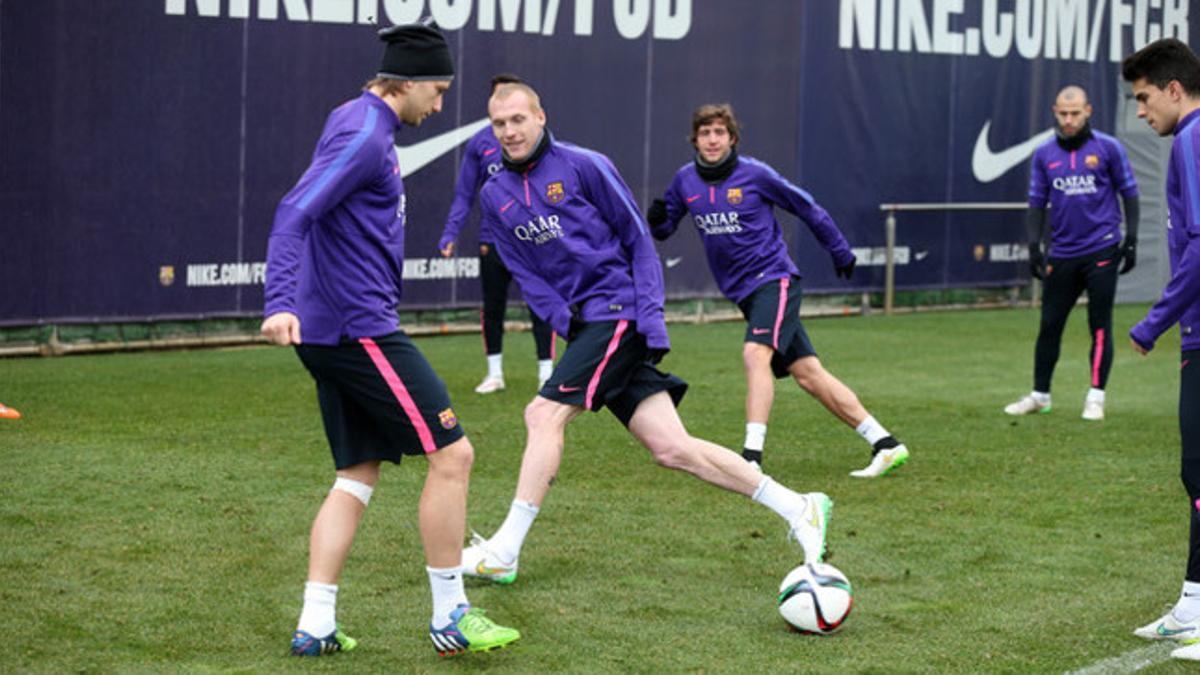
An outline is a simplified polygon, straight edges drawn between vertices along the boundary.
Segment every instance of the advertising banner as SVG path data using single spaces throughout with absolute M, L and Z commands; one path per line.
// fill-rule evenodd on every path
M 0 3 L 0 325 L 255 315 L 261 312 L 266 243 L 276 204 L 306 167 L 329 110 L 356 95 L 380 62 L 376 28 L 432 15 L 450 39 L 459 71 L 441 113 L 399 133 L 396 143 L 406 188 L 408 224 L 402 309 L 479 305 L 476 213 L 458 240 L 458 257 L 445 259 L 437 252 L 465 140 L 484 124 L 490 76 L 501 71 L 519 74 L 539 90 L 555 136 L 609 155 L 643 207 L 664 191 L 675 171 L 693 157 L 687 139 L 692 111 L 703 102 L 731 102 L 743 127 L 739 151 L 770 164 L 826 207 L 859 255 L 860 267 L 851 283 L 835 278 L 832 262 L 800 221 L 780 213 L 809 292 L 879 289 L 883 284 L 884 202 L 1022 202 L 1026 199 L 1029 156 L 1053 126 L 1050 105 L 1061 86 L 1079 83 L 1091 94 L 1094 127 L 1113 132 L 1120 98 L 1118 63 L 1130 51 L 1164 35 L 1189 40 L 1198 17 L 1186 0 L 760 0 L 748 4 L 702 0 L 36 0 Z M 1027 283 L 1022 212 L 898 213 L 898 288 L 990 286 Z M 670 298 L 717 296 L 694 227 L 684 227 L 660 248 Z

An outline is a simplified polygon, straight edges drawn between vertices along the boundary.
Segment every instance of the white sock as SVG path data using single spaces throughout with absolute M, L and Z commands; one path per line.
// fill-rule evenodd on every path
M 767 425 L 760 423 L 746 423 L 745 441 L 743 445 L 744 449 L 762 451 L 765 443 L 765 437 L 767 430 Z
M 538 360 L 538 379 L 543 382 L 549 379 L 553 371 L 553 360 L 549 359 Z
M 511 505 L 509 513 L 498 531 L 488 541 L 490 551 L 498 556 L 505 563 L 511 563 L 516 561 L 525 538 L 539 511 L 538 507 L 528 502 L 514 500 Z
M 890 435 L 888 431 L 872 416 L 868 415 L 866 419 L 856 427 L 856 431 L 872 446 L 880 440 Z
M 336 624 L 335 611 L 338 586 L 310 581 L 305 584 L 303 609 L 296 630 L 306 632 L 317 638 L 323 638 L 336 631 Z
M 1182 622 L 1189 622 L 1194 620 L 1200 616 L 1200 582 L 1194 582 L 1184 581 L 1181 591 L 1181 595 L 1172 612 L 1176 619 Z
M 502 364 L 503 356 L 502 352 L 497 354 L 492 354 L 487 356 L 488 372 L 488 377 L 500 379 L 503 378 L 503 369 Z
M 431 625 L 437 628 L 443 627 L 451 622 L 450 613 L 461 604 L 468 604 L 464 589 L 461 567 L 436 568 L 426 567 L 432 593 L 433 607 Z
M 1086 401 L 1104 404 L 1105 400 L 1105 389 L 1090 388 L 1086 396 Z
M 1049 392 L 1040 392 L 1035 390 L 1029 395 L 1040 405 L 1049 405 L 1051 401 L 1051 396 Z
M 764 476 L 752 497 L 752 500 L 769 508 L 781 516 L 790 524 L 795 520 L 801 517 L 806 503 L 803 495 L 781 485 L 768 476 Z

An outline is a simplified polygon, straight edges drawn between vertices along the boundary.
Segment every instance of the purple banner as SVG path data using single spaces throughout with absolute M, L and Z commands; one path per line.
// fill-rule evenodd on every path
M 1048 109 L 1058 88 L 1074 82 L 1090 90 L 1096 127 L 1111 132 L 1119 93 L 1118 61 L 1134 48 L 1165 34 L 1187 39 L 1196 20 L 1186 0 L 980 0 L 760 0 L 752 4 L 697 0 L 40 0 L 0 5 L 0 325 L 259 314 L 266 243 L 276 203 L 305 169 L 328 110 L 356 94 L 378 65 L 377 24 L 403 23 L 431 12 L 450 38 L 460 71 L 442 113 L 397 138 L 408 197 L 404 308 L 473 306 L 480 303 L 474 217 L 458 243 L 463 257 L 442 260 L 437 251 L 464 140 L 485 116 L 488 81 L 495 72 L 516 72 L 538 87 L 556 136 L 609 154 L 643 205 L 662 193 L 676 169 L 692 157 L 686 138 L 692 109 L 704 102 L 731 102 L 743 125 L 740 150 L 774 166 L 828 209 L 860 255 L 859 271 L 850 285 L 835 278 L 830 260 L 804 228 L 787 215 L 793 251 L 811 292 L 880 289 L 885 202 L 1023 202 L 1034 140 L 1054 123 Z M 899 288 L 1024 284 L 1021 214 L 1013 213 L 900 214 Z M 660 247 L 670 297 L 716 296 L 697 235 L 685 230 Z

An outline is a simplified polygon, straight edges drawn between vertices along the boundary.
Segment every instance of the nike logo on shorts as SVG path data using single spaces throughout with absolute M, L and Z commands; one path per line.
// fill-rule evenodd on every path
M 752 328 L 752 335 L 763 335 L 771 333 L 771 329 L 756 328 Z
M 576 392 L 581 390 L 581 387 L 568 387 L 564 385 L 560 384 L 558 387 L 558 391 L 561 393 L 571 393 Z

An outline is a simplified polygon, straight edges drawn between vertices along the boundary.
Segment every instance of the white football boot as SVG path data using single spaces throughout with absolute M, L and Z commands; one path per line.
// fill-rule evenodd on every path
M 867 478 L 883 476 L 905 464 L 909 457 L 909 453 L 904 444 L 875 453 L 869 465 L 862 469 L 849 472 L 852 477 Z
M 1092 400 L 1085 400 L 1081 417 L 1085 420 L 1094 421 L 1100 421 L 1104 420 L 1105 416 L 1104 402 Z
M 472 533 L 471 545 L 463 549 L 461 561 L 463 576 L 487 579 L 499 584 L 511 584 L 517 579 L 518 563 L 516 559 L 510 562 L 503 561 L 488 549 L 488 541 L 476 533 Z
M 1174 616 L 1173 611 L 1169 611 L 1161 618 L 1134 631 L 1135 636 L 1150 640 L 1173 640 L 1185 644 L 1189 644 L 1200 641 L 1200 617 L 1187 622 L 1180 622 Z
M 1004 408 L 1004 413 L 1016 416 L 1037 413 L 1049 413 L 1051 410 L 1051 405 L 1048 401 L 1044 404 L 1040 402 L 1031 395 L 1026 395 L 1017 401 L 1010 404 Z
M 505 390 L 505 380 L 501 377 L 495 377 L 489 375 L 474 389 L 475 393 L 482 394 L 487 394 Z
M 805 500 L 805 506 L 799 518 L 793 522 L 788 538 L 793 538 L 799 542 L 804 552 L 806 563 L 814 563 L 822 561 L 826 548 L 825 542 L 827 529 L 833 506 L 833 501 L 825 494 L 818 491 L 801 495 Z

